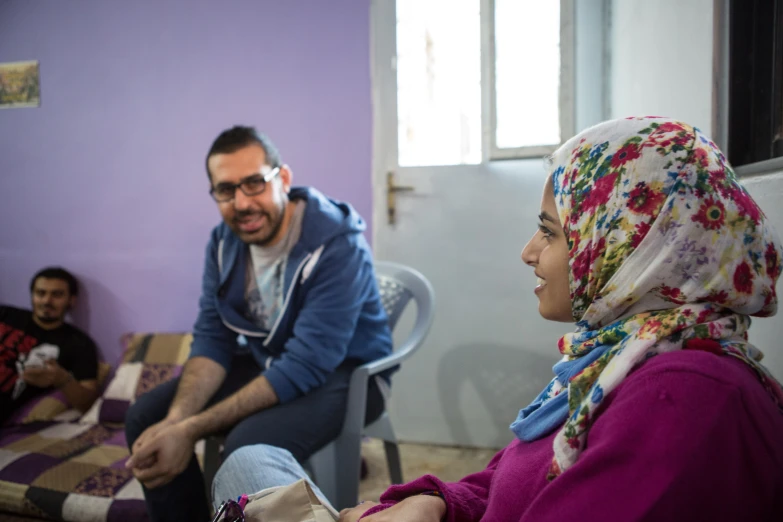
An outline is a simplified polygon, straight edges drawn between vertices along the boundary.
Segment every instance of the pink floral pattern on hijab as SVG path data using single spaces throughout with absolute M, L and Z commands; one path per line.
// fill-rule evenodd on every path
M 583 449 L 587 432 L 603 399 L 639 364 L 654 355 L 684 348 L 688 344 L 710 343 L 719 352 L 738 358 L 753 368 L 774 401 L 783 408 L 783 389 L 759 362 L 763 354 L 747 340 L 750 316 L 774 316 L 777 306 L 775 284 L 781 272 L 782 246 L 763 213 L 741 185 L 720 149 L 696 128 L 664 118 L 648 117 L 609 121 L 589 129 L 568 141 L 553 156 L 553 183 L 557 208 L 568 241 L 571 273 L 570 290 L 577 331 L 560 338 L 559 349 L 566 359 L 574 360 L 600 346 L 610 349 L 568 381 L 568 416 L 554 443 L 554 458 L 549 477 L 554 478 L 575 463 Z

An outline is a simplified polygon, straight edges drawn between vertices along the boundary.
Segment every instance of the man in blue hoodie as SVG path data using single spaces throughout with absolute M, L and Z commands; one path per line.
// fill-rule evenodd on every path
M 356 366 L 390 354 L 393 344 L 376 282 L 371 251 L 362 233 L 366 224 L 350 205 L 329 199 L 313 188 L 292 187 L 292 172 L 269 139 L 249 127 L 235 127 L 222 133 L 211 146 L 206 164 L 213 197 L 225 221 L 214 229 L 207 249 L 200 306 L 190 356 L 179 379 L 163 384 L 138 399 L 126 417 L 126 435 L 132 454 L 127 465 L 143 485 L 151 520 L 207 520 L 210 515 L 202 477 L 193 449 L 196 441 L 212 433 L 227 431 L 224 456 L 243 446 L 263 443 L 288 449 L 301 462 L 339 435 L 344 417 L 350 374 Z M 367 422 L 376 419 L 383 410 L 383 396 L 373 380 L 368 395 Z

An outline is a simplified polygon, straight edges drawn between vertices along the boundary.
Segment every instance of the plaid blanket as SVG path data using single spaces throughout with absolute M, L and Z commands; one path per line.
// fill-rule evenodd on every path
M 0 434 L 0 511 L 37 518 L 71 521 L 148 521 L 141 485 L 123 465 L 129 456 L 122 426 L 94 425 L 51 421 L 31 423 L 4 428 Z
M 127 409 L 140 395 L 179 374 L 188 355 L 192 336 L 188 334 L 138 334 L 125 337 L 126 346 L 121 363 L 102 395 L 84 416 L 68 409 L 61 392 L 53 392 L 22 408 L 0 430 L 0 520 L 48 519 L 70 521 L 118 522 L 148 520 L 141 485 L 124 466 L 129 455 L 122 424 Z M 201 456 L 201 442 L 197 448 L 197 456 Z

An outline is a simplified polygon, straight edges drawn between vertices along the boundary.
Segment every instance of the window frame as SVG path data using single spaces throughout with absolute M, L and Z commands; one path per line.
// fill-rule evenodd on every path
M 560 88 L 559 97 L 560 143 L 540 146 L 527 146 L 511 148 L 502 148 L 497 146 L 496 132 L 497 128 L 496 66 L 495 61 L 495 0 L 481 0 L 481 8 L 480 12 L 482 57 L 481 63 L 482 101 L 482 163 L 499 160 L 532 158 L 545 156 L 553 152 L 575 133 L 575 5 L 574 0 L 560 0 Z
M 732 0 L 714 0 L 713 5 L 714 12 L 713 27 L 713 104 L 713 126 L 712 133 L 715 140 L 728 156 L 729 161 L 733 163 L 733 159 L 730 153 L 732 148 L 729 118 L 731 110 L 730 90 L 731 86 L 731 57 L 732 49 L 730 37 L 732 31 L 731 18 Z M 733 167 L 737 176 L 744 177 L 777 172 L 783 170 L 783 155 Z M 783 74 L 783 70 L 778 73 Z

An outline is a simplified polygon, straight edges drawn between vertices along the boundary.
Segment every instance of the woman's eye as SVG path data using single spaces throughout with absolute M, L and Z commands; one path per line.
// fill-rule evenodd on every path
M 543 225 L 538 225 L 539 230 L 542 232 L 545 237 L 546 238 L 550 238 L 554 235 L 553 234 L 550 230 Z

